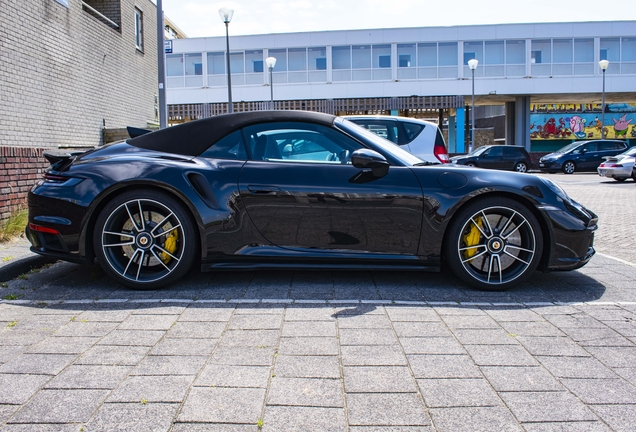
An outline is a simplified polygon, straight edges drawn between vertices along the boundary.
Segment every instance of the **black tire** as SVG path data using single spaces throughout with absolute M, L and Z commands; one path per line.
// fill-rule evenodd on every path
M 538 221 L 529 209 L 518 202 L 508 198 L 491 197 L 478 200 L 461 209 L 454 217 L 448 229 L 444 245 L 444 257 L 451 271 L 466 283 L 480 290 L 493 291 L 503 291 L 525 281 L 536 269 L 541 259 L 543 244 L 542 232 Z
M 471 167 L 476 167 L 476 164 L 473 162 L 469 162 L 465 164 L 466 166 Z
M 96 257 L 103 270 L 113 279 L 125 286 L 135 289 L 156 289 L 169 285 L 184 276 L 192 266 L 198 250 L 196 234 L 189 214 L 177 200 L 163 193 L 152 190 L 137 190 L 122 193 L 109 202 L 98 216 L 93 234 L 93 241 Z
M 575 172 L 576 168 L 576 164 L 572 161 L 567 161 L 563 164 L 562 169 L 565 174 L 572 174 Z
M 628 179 L 625 177 L 612 177 L 615 181 L 619 182 L 623 182 Z
M 527 172 L 528 168 L 527 164 L 525 162 L 521 161 L 519 162 L 517 162 L 514 168 L 515 171 L 524 173 Z

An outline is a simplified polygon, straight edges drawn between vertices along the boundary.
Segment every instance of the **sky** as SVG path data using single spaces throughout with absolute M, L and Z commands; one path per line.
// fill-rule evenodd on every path
M 162 0 L 164 13 L 189 37 L 225 36 L 225 28 L 217 11 L 223 7 L 234 9 L 234 15 L 230 24 L 230 35 L 241 35 L 334 30 L 415 27 L 516 23 L 636 20 L 636 10 L 630 1 L 613 0 L 604 7 L 604 2 L 597 0 L 473 0 L 298 0 L 288 1 L 266 0 Z

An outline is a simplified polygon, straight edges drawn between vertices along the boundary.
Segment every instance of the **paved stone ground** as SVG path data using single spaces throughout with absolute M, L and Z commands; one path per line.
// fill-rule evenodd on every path
M 107 279 L 98 268 L 59 263 L 18 278 L 0 288 L 0 296 L 7 299 L 0 304 L 0 431 L 99 431 L 103 430 L 208 431 L 279 431 L 632 431 L 636 422 L 636 265 L 599 255 L 580 271 L 534 275 L 526 284 L 502 294 L 469 290 L 451 275 L 410 272 L 247 272 L 193 274 L 168 291 L 128 291 Z M 633 182 L 609 186 L 590 176 L 553 176 L 568 192 L 600 214 L 603 232 L 596 245 L 616 257 L 610 226 L 621 228 L 622 210 L 604 210 L 621 194 L 636 193 Z M 619 191 L 614 194 L 593 190 L 597 187 Z

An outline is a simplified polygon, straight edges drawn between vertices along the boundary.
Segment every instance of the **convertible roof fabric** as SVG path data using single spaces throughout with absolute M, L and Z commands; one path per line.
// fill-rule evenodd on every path
M 240 128 L 254 124 L 269 122 L 298 121 L 323 124 L 328 126 L 333 124 L 335 116 L 328 114 L 304 111 L 254 111 L 240 113 L 226 114 L 190 122 L 146 134 L 127 140 L 129 144 L 140 148 L 188 156 L 198 156 L 220 139 Z

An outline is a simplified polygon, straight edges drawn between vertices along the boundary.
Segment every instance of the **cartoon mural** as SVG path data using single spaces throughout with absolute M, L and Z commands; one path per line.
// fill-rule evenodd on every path
M 530 138 L 534 140 L 575 139 L 601 139 L 601 128 L 603 128 L 605 137 L 611 139 L 631 139 L 636 138 L 636 104 L 607 104 L 603 126 L 601 122 L 601 104 L 546 104 L 542 105 L 531 105 L 531 116 Z

